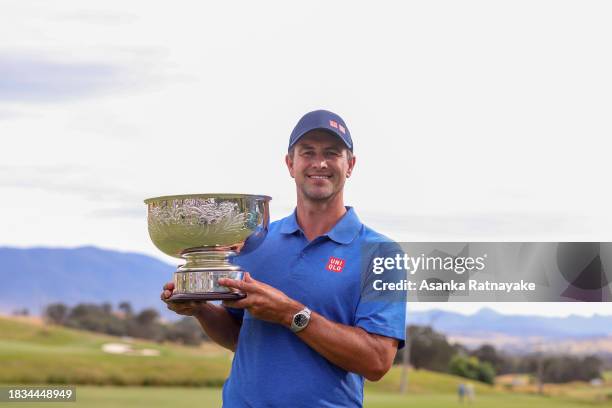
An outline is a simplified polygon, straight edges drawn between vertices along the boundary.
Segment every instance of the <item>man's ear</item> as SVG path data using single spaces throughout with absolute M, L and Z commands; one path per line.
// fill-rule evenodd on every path
M 288 153 L 285 158 L 285 161 L 291 177 L 295 179 L 293 165 L 293 160 Z
M 356 163 L 356 157 L 354 156 L 352 156 L 350 160 L 348 162 L 348 168 L 346 176 L 348 178 L 350 177 L 353 171 L 354 167 Z

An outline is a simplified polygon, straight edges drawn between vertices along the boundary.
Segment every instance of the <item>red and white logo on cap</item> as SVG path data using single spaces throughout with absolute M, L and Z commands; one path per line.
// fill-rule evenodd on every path
M 340 132 L 344 134 L 346 133 L 345 130 L 345 128 L 341 125 L 339 123 L 338 127 Z
M 342 272 L 342 270 L 345 264 L 345 260 L 338 258 L 331 256 L 333 257 L 330 257 L 326 267 L 326 269 L 333 272 L 338 272 L 336 273 Z
M 329 125 L 332 127 L 337 129 L 338 128 L 338 124 L 337 122 L 333 120 L 329 120 Z

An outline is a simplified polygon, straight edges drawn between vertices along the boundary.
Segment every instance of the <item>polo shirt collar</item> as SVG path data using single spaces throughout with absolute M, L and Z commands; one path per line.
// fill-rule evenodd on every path
M 293 213 L 282 220 L 282 223 L 280 228 L 280 232 L 286 234 L 292 234 L 296 232 L 301 230 L 298 223 L 297 224 L 296 210 L 294 210 Z
M 331 230 L 325 235 L 339 244 L 348 244 L 352 242 L 360 231 L 362 224 L 357 215 L 353 207 L 346 207 L 347 211 Z M 286 234 L 292 234 L 298 231 L 303 232 L 297 222 L 296 209 L 292 214 L 284 219 L 280 228 L 280 232 Z

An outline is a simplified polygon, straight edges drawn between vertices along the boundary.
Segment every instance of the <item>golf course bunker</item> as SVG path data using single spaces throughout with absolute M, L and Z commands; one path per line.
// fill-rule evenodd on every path
M 105 353 L 114 354 L 126 355 L 143 356 L 148 356 L 150 357 L 159 356 L 160 354 L 159 350 L 151 349 L 141 349 L 137 350 L 133 349 L 131 345 L 122 343 L 106 343 L 102 345 L 102 349 Z

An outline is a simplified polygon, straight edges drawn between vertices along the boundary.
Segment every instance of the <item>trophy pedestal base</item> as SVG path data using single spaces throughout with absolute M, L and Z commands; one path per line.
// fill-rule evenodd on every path
M 179 303 L 192 302 L 203 302 L 217 300 L 239 300 L 245 298 L 247 294 L 232 292 L 210 292 L 206 293 L 176 293 L 166 300 L 169 302 Z

